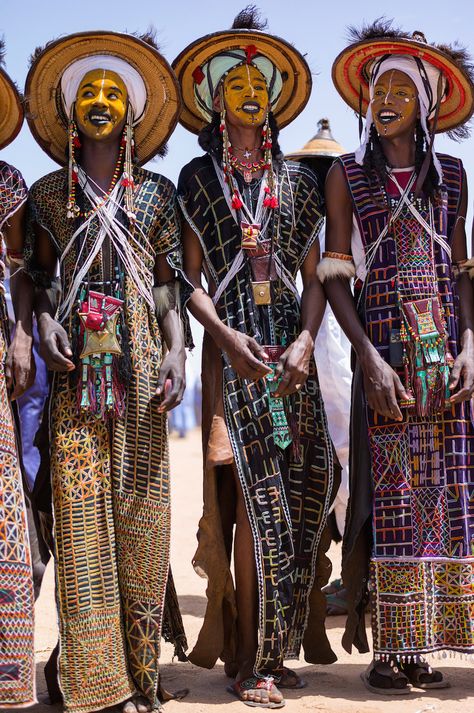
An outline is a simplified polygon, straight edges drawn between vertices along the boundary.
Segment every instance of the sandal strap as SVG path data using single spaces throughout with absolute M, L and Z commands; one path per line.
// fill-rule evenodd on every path
M 254 676 L 235 683 L 235 687 L 241 691 L 256 690 L 264 690 L 271 691 L 274 686 L 274 678 L 270 676 L 261 678 Z

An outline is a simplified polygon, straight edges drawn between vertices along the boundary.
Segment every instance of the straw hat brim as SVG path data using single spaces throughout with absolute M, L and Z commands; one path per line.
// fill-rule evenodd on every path
M 0 68 L 0 149 L 2 149 L 12 142 L 18 134 L 22 126 L 24 118 L 24 112 L 19 93 L 14 84 L 6 72 Z
M 417 57 L 432 64 L 443 73 L 447 84 L 445 96 L 441 104 L 436 131 L 441 132 L 450 131 L 467 122 L 474 112 L 474 100 L 473 85 L 467 73 L 443 51 L 426 43 L 408 39 L 385 38 L 365 40 L 352 44 L 338 55 L 332 67 L 332 78 L 338 92 L 350 107 L 359 112 L 359 94 L 362 90 L 362 115 L 366 116 L 369 100 L 369 88 L 370 68 L 373 61 L 384 55 L 401 55 Z
M 166 142 L 176 126 L 181 106 L 178 82 L 170 66 L 155 48 L 133 35 L 104 31 L 90 31 L 70 35 L 49 44 L 35 60 L 27 76 L 25 90 L 28 123 L 35 139 L 47 154 L 57 163 L 64 165 L 67 160 L 68 119 L 65 115 L 61 97 L 60 82 L 63 72 L 74 61 L 97 54 L 109 54 L 123 59 L 136 69 L 144 81 L 147 93 L 147 100 L 142 120 L 135 128 L 135 147 L 138 163 L 143 164 L 152 158 Z
M 282 75 L 284 81 L 280 98 L 273 113 L 280 129 L 290 123 L 305 107 L 311 93 L 312 85 L 311 72 L 305 59 L 293 46 L 281 38 L 255 30 L 234 29 L 206 35 L 187 46 L 172 63 L 180 85 L 184 107 L 179 120 L 182 125 L 190 131 L 197 134 L 207 123 L 196 106 L 194 96 L 194 83 L 193 72 L 214 56 L 226 50 L 243 49 L 251 44 L 255 45 L 259 53 L 273 62 Z

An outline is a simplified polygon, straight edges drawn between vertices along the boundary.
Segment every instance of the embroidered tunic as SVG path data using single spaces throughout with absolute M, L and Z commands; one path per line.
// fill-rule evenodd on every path
M 11 166 L 0 160 L 0 529 L 0 706 L 23 707 L 35 703 L 34 680 L 34 599 L 31 558 L 28 537 L 28 530 L 22 479 L 18 459 L 13 416 L 5 379 L 5 364 L 9 334 L 7 312 L 3 286 L 4 268 L 1 235 L 2 227 L 8 219 L 26 201 L 27 189 L 21 174 Z
M 155 312 L 139 293 L 135 282 L 122 265 L 114 277 L 124 303 L 120 338 L 123 357 L 118 375 L 125 387 L 123 418 L 108 418 L 78 409 L 77 382 L 81 375 L 55 374 L 51 398 L 51 469 L 55 526 L 55 549 L 57 592 L 60 626 L 60 683 L 68 711 L 86 713 L 120 703 L 137 692 L 146 696 L 153 706 L 158 706 L 159 680 L 158 664 L 166 586 L 174 594 L 173 581 L 169 580 L 170 506 L 167 416 L 157 411 L 159 403 L 155 395 L 162 357 L 162 338 Z M 168 261 L 179 269 L 180 221 L 173 185 L 167 179 L 140 168 L 134 168 L 136 220 L 140 229 L 132 233 L 147 256 L 146 268 L 152 272 L 156 254 L 166 254 Z M 66 218 L 67 174 L 64 169 L 45 176 L 32 186 L 29 199 L 27 258 L 30 271 L 37 283 L 47 286 L 50 278 L 35 267 L 34 223 L 46 228 L 60 260 L 77 227 L 77 221 Z M 89 271 L 86 283 L 100 291 L 112 277 L 109 268 L 120 263 L 111 242 L 103 245 Z M 82 234 L 62 261 L 61 280 L 63 296 L 70 287 L 85 241 L 97 235 L 96 217 L 86 238 Z M 73 347 L 75 364 L 79 364 L 78 302 L 63 323 Z M 175 633 L 180 646 L 186 646 L 180 618 Z
M 405 206 L 377 247 L 376 240 L 387 224 L 389 207 L 393 211 L 399 200 L 379 188 L 372 196 L 365 173 L 350 154 L 340 159 L 351 192 L 360 245 L 353 244 L 353 254 L 364 255 L 355 268 L 367 272 L 365 287 L 356 280 L 355 298 L 359 305 L 359 314 L 372 344 L 389 364 L 391 360 L 390 341 L 407 325 L 405 315 L 418 310 L 416 325 L 421 337 L 437 332 L 433 317 L 438 305 L 446 337 L 428 344 L 425 356 L 428 368 L 418 359 L 414 379 L 416 408 L 402 408 L 403 422 L 394 422 L 379 416 L 364 403 L 359 369 L 355 372 L 353 409 L 351 495 L 346 536 L 343 574 L 353 598 L 343 645 L 349 650 L 354 642 L 362 652 L 367 650 L 362 617 L 365 585 L 369 581 L 375 658 L 408 657 L 444 649 L 471 654 L 474 650 L 474 515 L 472 494 L 474 486 L 474 434 L 470 404 L 466 402 L 443 408 L 446 393 L 440 391 L 439 372 L 432 371 L 441 353 L 445 365 L 459 353 L 458 306 L 450 253 L 462 187 L 462 166 L 460 160 L 440 154 L 448 202 L 430 206 L 425 198 L 415 204 L 423 221 L 416 220 Z M 441 409 L 429 408 L 430 398 L 439 398 Z M 403 382 L 406 376 L 403 369 L 397 369 Z M 439 237 L 434 240 L 430 224 Z
M 259 603 L 259 642 L 255 670 L 259 676 L 274 672 L 282 667 L 283 659 L 298 657 L 303 642 L 306 661 L 330 663 L 335 659 L 324 630 L 325 602 L 320 590 L 329 574 L 325 552 L 329 543 L 323 533 L 329 508 L 337 489 L 339 469 L 328 433 L 314 360 L 311 360 L 309 377 L 302 390 L 286 400 L 287 421 L 295 423 L 293 445 L 284 450 L 276 445 L 274 424 L 264 380 L 253 382 L 240 378 L 226 357 L 206 334 L 203 351 L 204 512 L 199 527 L 199 546 L 194 559 L 195 568 L 209 578 L 205 621 L 190 660 L 199 665 L 212 668 L 218 658 L 234 663 L 236 652 L 236 614 L 235 597 L 229 565 L 228 534 L 232 527 L 223 513 L 223 495 L 219 484 L 220 468 L 234 463 L 246 502 L 255 545 Z M 252 290 L 250 266 L 246 261 L 225 287 L 216 305 L 218 316 L 229 327 L 254 337 L 261 345 L 290 345 L 301 332 L 300 308 L 295 286 L 296 275 L 318 235 L 322 221 L 322 203 L 315 176 L 306 168 L 290 162 L 280 170 L 279 208 L 273 222 L 273 249 L 280 276 L 273 284 L 273 300 L 270 306 L 256 306 Z M 242 232 L 229 207 L 211 158 L 207 155 L 192 160 L 181 172 L 178 188 L 180 204 L 204 251 L 204 270 L 211 285 L 217 289 L 229 273 L 241 248 Z

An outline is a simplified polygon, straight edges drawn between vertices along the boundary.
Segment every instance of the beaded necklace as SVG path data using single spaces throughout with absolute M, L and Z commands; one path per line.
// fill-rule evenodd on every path
M 102 201 L 87 211 L 81 211 L 76 202 L 76 187 L 79 181 L 78 165 L 73 166 L 73 178 L 71 187 L 70 198 L 67 208 L 68 208 L 68 217 L 78 217 L 87 218 L 102 208 L 108 200 L 115 187 L 122 170 L 125 148 L 125 142 L 123 139 L 120 144 L 119 153 L 113 175 L 108 190 L 104 193 Z

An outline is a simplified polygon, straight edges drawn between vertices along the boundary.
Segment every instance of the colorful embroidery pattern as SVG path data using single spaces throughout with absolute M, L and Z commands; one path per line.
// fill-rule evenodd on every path
M 29 548 L 27 523 L 22 481 L 17 454 L 13 418 L 6 386 L 4 369 L 7 349 L 8 325 L 6 306 L 2 292 L 3 265 L 0 259 L 0 707 L 7 704 L 17 707 L 27 706 L 35 702 L 34 682 L 34 600 L 31 559 Z M 4 162 L 0 162 L 0 228 L 9 215 L 26 200 L 26 187 L 20 173 Z
M 162 356 L 161 335 L 155 315 L 139 294 L 133 281 L 125 277 L 123 285 L 125 322 L 132 370 L 127 382 L 124 418 L 107 422 L 88 413 L 77 413 L 76 387 L 65 374 L 57 374 L 51 404 L 52 457 L 51 462 L 55 524 L 57 583 L 61 643 L 60 680 L 68 712 L 84 713 L 108 707 L 127 699 L 136 691 L 146 696 L 153 706 L 158 706 L 160 646 L 165 595 L 169 572 L 170 518 L 167 417 L 158 413 L 155 395 Z M 172 183 L 143 169 L 135 169 L 137 218 L 150 244 L 150 269 L 156 253 L 169 253 L 169 260 L 178 259 L 180 228 Z M 66 182 L 66 172 L 60 171 L 42 178 L 32 189 L 30 215 L 51 230 L 60 255 L 75 228 L 67 221 L 63 198 Z M 27 253 L 31 271 L 42 284 L 48 280 L 34 267 L 34 245 L 30 242 Z M 75 256 L 65 261 L 62 279 L 68 283 Z M 184 637 L 180 618 L 175 635 Z M 73 321 L 72 317 L 66 325 L 71 335 Z
M 469 404 L 463 402 L 436 415 L 424 416 L 405 410 L 403 423 L 389 422 L 367 408 L 367 416 L 373 479 L 373 548 L 370 578 L 374 651 L 376 657 L 409 656 L 445 649 L 466 653 L 474 653 L 474 435 Z M 455 316 L 456 296 L 449 255 L 438 242 L 433 243 L 429 234 L 403 212 L 376 251 L 362 296 L 361 316 L 371 341 L 388 362 L 390 331 L 400 328 L 399 293 L 408 301 L 422 299 L 439 301 L 447 332 L 447 347 L 454 358 L 458 352 L 458 337 Z M 365 175 L 351 154 L 342 158 L 365 248 L 369 249 L 386 223 L 387 211 L 375 205 Z M 446 233 L 450 237 L 457 216 L 463 168 L 458 160 L 440 155 L 448 196 L 448 223 Z M 430 313 L 419 324 L 430 332 L 434 323 Z M 434 208 L 435 226 L 440 233 L 441 209 Z M 418 207 L 429 224 L 429 211 L 426 205 Z M 377 197 L 379 206 L 388 198 L 379 190 Z

